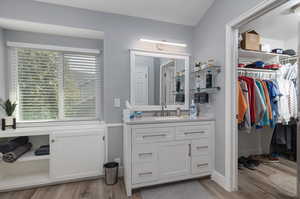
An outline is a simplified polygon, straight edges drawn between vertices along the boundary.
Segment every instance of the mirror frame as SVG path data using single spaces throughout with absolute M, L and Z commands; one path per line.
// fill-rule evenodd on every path
M 144 56 L 153 57 L 164 58 L 181 59 L 185 60 L 185 104 L 183 105 L 167 105 L 167 108 L 164 110 L 176 110 L 178 107 L 182 110 L 188 110 L 189 108 L 189 85 L 190 81 L 189 74 L 190 76 L 189 69 L 190 71 L 189 63 L 189 59 L 190 55 L 186 54 L 179 54 L 181 53 L 175 54 L 176 53 L 150 51 L 133 49 L 130 49 L 130 102 L 133 110 L 140 111 L 157 111 L 162 109 L 162 105 L 135 105 L 135 70 L 136 56 Z

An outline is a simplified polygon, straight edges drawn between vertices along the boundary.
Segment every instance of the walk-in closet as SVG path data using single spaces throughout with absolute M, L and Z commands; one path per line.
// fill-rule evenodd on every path
M 292 8 L 281 7 L 254 20 L 240 28 L 239 33 L 239 41 L 237 75 L 237 102 L 238 110 L 237 114 L 238 128 L 238 181 L 239 185 L 258 188 L 263 192 L 267 192 L 285 198 L 294 198 L 297 194 L 297 133 L 298 95 L 299 91 L 298 82 L 298 30 L 299 16 L 292 13 Z

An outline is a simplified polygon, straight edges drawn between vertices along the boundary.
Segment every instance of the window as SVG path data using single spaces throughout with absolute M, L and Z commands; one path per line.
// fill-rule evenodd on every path
M 57 120 L 97 119 L 97 104 L 99 84 L 99 67 L 98 56 L 93 54 L 71 53 L 57 51 L 23 48 L 11 48 L 12 55 L 12 77 L 13 93 L 18 104 L 17 117 L 18 121 Z

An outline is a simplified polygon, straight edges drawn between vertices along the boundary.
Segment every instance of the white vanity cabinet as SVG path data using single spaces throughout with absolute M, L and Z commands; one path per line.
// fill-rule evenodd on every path
M 131 196 L 132 189 L 164 183 L 211 175 L 214 164 L 214 121 L 189 120 L 182 122 L 159 122 L 151 124 L 137 123 L 126 123 L 124 130 L 124 173 L 126 188 L 128 196 Z

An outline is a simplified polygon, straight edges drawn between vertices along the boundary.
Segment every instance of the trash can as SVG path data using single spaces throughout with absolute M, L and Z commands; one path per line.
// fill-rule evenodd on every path
M 115 162 L 109 162 L 105 164 L 104 163 L 105 175 L 105 183 L 108 185 L 113 185 L 117 183 L 118 181 L 118 177 L 119 163 Z

